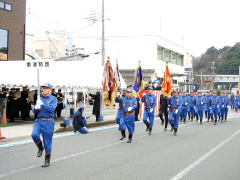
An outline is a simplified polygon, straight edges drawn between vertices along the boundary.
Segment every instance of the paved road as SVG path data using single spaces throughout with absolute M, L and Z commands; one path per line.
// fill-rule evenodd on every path
M 141 123 L 136 124 L 136 131 L 132 144 L 127 144 L 126 141 L 121 142 L 118 140 L 120 136 L 116 129 L 110 129 L 96 132 L 86 135 L 79 135 L 71 136 L 54 140 L 54 149 L 51 167 L 45 169 L 40 167 L 44 158 L 36 159 L 36 150 L 34 144 L 29 144 L 8 148 L 0 149 L 0 179 L 15 180 L 42 179 L 61 180 L 83 179 L 92 180 L 162 180 L 168 179 L 207 180 L 240 180 L 240 155 L 239 151 L 240 147 L 240 114 L 232 112 L 227 123 L 220 123 L 215 126 L 211 123 L 204 122 L 202 126 L 195 122 L 182 125 L 179 130 L 177 138 L 169 131 L 163 132 L 159 121 L 157 118 L 153 131 L 153 135 L 149 136 L 146 134 L 144 125 Z

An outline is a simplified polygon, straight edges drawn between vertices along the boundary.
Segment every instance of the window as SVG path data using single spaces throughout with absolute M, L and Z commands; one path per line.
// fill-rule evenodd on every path
M 36 49 L 35 52 L 39 55 L 37 56 L 43 57 L 44 56 L 44 52 L 43 49 Z
M 4 2 L 1 2 L 0 0 L 0 8 L 3 9 L 4 9 Z
M 12 11 L 12 5 L 7 3 L 5 3 L 5 10 L 10 11 Z
M 0 9 L 3 9 L 8 11 L 12 11 L 12 5 L 4 2 L 0 1 Z
M 3 29 L 0 29 L 0 60 L 8 60 L 8 31 Z

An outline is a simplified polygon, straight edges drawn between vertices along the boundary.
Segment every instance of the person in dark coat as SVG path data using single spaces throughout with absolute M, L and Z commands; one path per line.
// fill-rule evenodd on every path
M 21 92 L 21 96 L 20 100 L 21 104 L 21 110 L 22 120 L 27 120 L 25 119 L 29 118 L 29 115 L 31 108 L 30 102 L 28 96 L 29 98 L 29 93 L 27 87 L 23 87 L 23 91 Z
M 16 91 L 15 88 L 11 88 L 10 92 L 9 93 L 7 104 L 7 112 L 10 122 L 14 122 L 15 114 L 16 116 L 18 106 L 17 102 L 17 98 L 15 96 Z
M 164 131 L 168 130 L 167 129 L 168 123 L 168 98 L 163 94 L 161 94 L 160 97 L 160 103 L 159 116 L 162 122 L 162 124 L 163 126 L 165 122 L 165 126 Z
M 61 117 L 61 113 L 63 108 L 63 104 L 64 96 L 61 91 L 61 89 L 59 89 L 57 94 L 58 104 L 56 110 L 57 116 L 58 118 Z
M 99 120 L 100 112 L 100 92 L 97 92 L 96 95 L 90 94 L 89 95 L 94 99 L 93 110 L 93 115 L 97 116 L 96 117 L 96 122 L 100 121 Z
M 85 134 L 89 133 L 89 132 L 86 127 L 87 123 L 86 119 L 84 118 L 82 114 L 83 114 L 84 108 L 85 107 L 81 106 L 80 107 L 76 113 L 74 114 L 73 119 L 73 126 L 74 132 L 75 132 L 79 131 L 80 133 Z

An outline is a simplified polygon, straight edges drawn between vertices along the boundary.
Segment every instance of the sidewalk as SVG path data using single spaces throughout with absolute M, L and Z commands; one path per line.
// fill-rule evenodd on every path
M 33 127 L 34 121 L 19 121 L 17 122 L 5 127 L 1 127 L 1 130 L 4 137 L 6 137 L 6 139 L 0 140 L 0 145 L 5 144 L 16 142 L 18 141 L 31 139 L 32 125 Z M 110 124 L 114 124 L 115 122 L 115 109 L 104 109 L 103 111 L 104 121 L 102 122 L 96 122 L 95 116 L 91 114 L 91 110 L 90 109 L 86 109 L 86 112 L 84 112 L 84 116 L 88 116 L 91 118 L 87 119 L 88 125 L 87 125 L 89 128 L 94 127 L 102 126 L 106 126 Z M 65 118 L 56 118 L 55 121 L 55 131 L 59 129 L 60 127 L 60 123 L 62 123 L 64 119 Z M 66 118 L 71 120 L 70 126 L 72 126 L 72 118 Z M 61 134 L 63 133 L 67 133 L 65 132 L 61 132 Z M 62 114 L 64 117 L 64 112 Z

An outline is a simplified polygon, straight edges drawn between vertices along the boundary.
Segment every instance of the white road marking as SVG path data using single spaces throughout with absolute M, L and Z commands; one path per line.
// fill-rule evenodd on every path
M 170 179 L 171 180 L 179 180 L 181 179 L 191 171 L 197 166 L 209 157 L 215 152 L 222 147 L 227 143 L 230 141 L 240 133 L 240 129 L 237 131 L 229 137 L 213 148 L 209 151 L 194 162 L 188 166 L 188 167 L 181 171 L 175 176 Z

